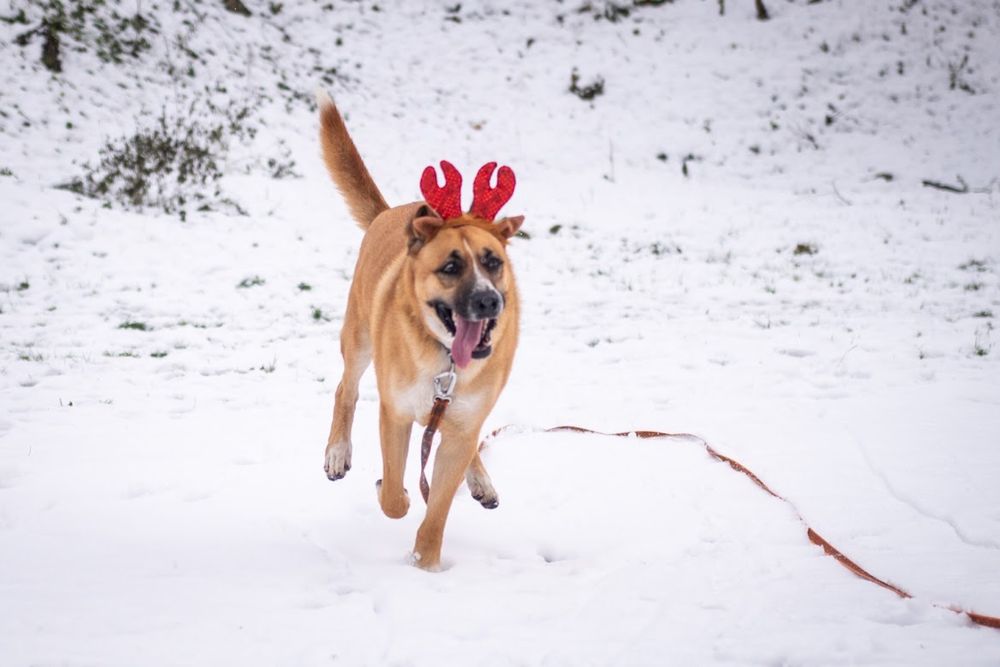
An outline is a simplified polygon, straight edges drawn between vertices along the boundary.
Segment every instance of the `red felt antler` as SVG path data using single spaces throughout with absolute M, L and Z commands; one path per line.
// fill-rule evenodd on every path
M 497 187 L 490 187 L 490 181 L 497 164 L 496 162 L 490 162 L 481 167 L 474 180 L 474 197 L 470 212 L 487 220 L 493 220 L 499 210 L 512 196 L 516 182 L 514 173 L 508 166 L 502 166 L 497 173 Z
M 429 205 L 445 220 L 461 217 L 461 195 L 462 177 L 458 170 L 449 162 L 442 160 L 440 164 L 446 181 L 442 188 L 438 184 L 436 171 L 433 166 L 427 166 L 422 175 L 420 183 L 421 192 Z

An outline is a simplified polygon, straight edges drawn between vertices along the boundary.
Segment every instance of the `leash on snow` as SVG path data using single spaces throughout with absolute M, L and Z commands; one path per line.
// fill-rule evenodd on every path
M 773 497 L 785 503 L 792 509 L 800 523 L 805 527 L 807 538 L 844 567 L 858 577 L 877 585 L 904 599 L 913 598 L 912 594 L 870 573 L 826 540 L 807 523 L 793 503 L 772 490 L 752 471 L 736 460 L 720 453 L 699 436 L 687 433 L 671 433 L 646 430 L 611 433 L 605 433 L 577 426 L 566 425 L 545 429 L 545 432 L 570 432 L 594 434 L 616 437 L 633 437 L 641 439 L 667 439 L 695 441 L 701 444 L 712 459 L 726 463 L 734 470 L 745 475 L 759 488 Z M 434 436 L 453 395 L 457 378 L 453 361 L 449 370 L 434 377 L 434 404 L 422 439 L 421 456 L 420 490 L 426 504 L 429 496 L 429 487 L 425 472 Z M 932 606 L 964 615 L 974 623 L 1000 630 L 1000 617 L 983 614 L 961 608 L 954 605 L 945 605 L 931 602 Z M 489 442 L 515 427 L 508 425 L 495 430 L 483 439 L 478 450 L 484 449 Z
M 794 512 L 798 520 L 805 528 L 808 539 L 814 544 L 822 548 L 826 555 L 830 556 L 856 576 L 879 586 L 904 599 L 909 599 L 913 597 L 910 593 L 870 573 L 820 535 L 807 523 L 793 503 L 772 490 L 752 471 L 736 460 L 717 451 L 702 438 L 689 433 L 670 433 L 655 431 L 636 431 L 612 433 L 605 433 L 576 426 L 559 426 L 545 430 L 548 432 L 571 432 L 595 434 L 617 437 L 634 437 L 642 439 L 669 439 L 694 441 L 701 444 L 712 459 L 726 463 L 734 470 L 743 474 L 761 489 L 773 497 L 787 504 Z M 961 608 L 955 605 L 946 605 L 931 602 L 932 606 L 964 615 L 976 624 L 1000 630 L 1000 617 L 983 614 Z M 480 449 L 497 436 L 513 427 L 505 426 L 496 430 L 486 437 L 480 445 Z

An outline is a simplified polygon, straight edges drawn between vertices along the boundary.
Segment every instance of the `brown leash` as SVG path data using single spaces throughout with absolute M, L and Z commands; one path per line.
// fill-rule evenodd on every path
M 453 395 L 457 379 L 454 361 L 451 361 L 450 369 L 434 377 L 434 403 L 423 436 L 421 446 L 421 468 L 419 485 L 422 496 L 426 505 L 429 497 L 429 486 L 425 471 L 436 432 Z
M 426 477 L 425 470 L 429 457 L 434 436 L 438 428 L 439 424 L 450 401 L 435 397 L 434 402 L 426 428 L 423 435 L 421 446 L 421 468 L 419 485 L 422 496 L 426 505 L 429 497 L 429 485 Z
M 560 426 L 545 430 L 548 432 L 577 432 L 619 437 L 635 437 L 643 439 L 663 438 L 687 439 L 699 442 L 713 459 L 729 464 L 731 468 L 747 476 L 760 488 L 775 498 L 789 505 L 802 525 L 806 528 L 807 538 L 814 544 L 822 548 L 824 552 L 858 577 L 880 586 L 905 599 L 914 597 L 906 591 L 871 574 L 834 546 L 809 526 L 792 503 L 769 488 L 756 474 L 734 459 L 719 453 L 700 437 L 686 433 L 670 433 L 655 431 L 637 431 L 613 433 L 605 433 L 575 426 Z M 1000 617 L 988 615 L 966 610 L 956 606 L 931 603 L 933 606 L 964 615 L 976 624 L 1000 630 Z M 494 431 L 484 439 L 480 445 L 481 451 L 489 441 L 514 427 L 504 426 Z M 429 452 L 430 437 L 425 433 L 423 452 Z M 422 472 L 421 487 L 423 492 L 425 481 Z M 431 419 L 438 408 L 436 400 Z M 445 410 L 442 406 L 440 414 Z M 426 454 L 422 459 L 426 462 Z

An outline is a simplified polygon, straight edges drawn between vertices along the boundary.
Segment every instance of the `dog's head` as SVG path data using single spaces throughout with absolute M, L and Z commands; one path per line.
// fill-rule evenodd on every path
M 492 353 L 492 333 L 503 314 L 512 281 L 506 247 L 507 242 L 519 229 L 523 221 L 523 216 L 504 218 L 495 222 L 470 215 L 444 220 L 430 206 L 422 205 L 409 225 L 409 252 L 414 287 L 424 323 L 433 336 L 449 349 L 456 365 L 462 369 L 474 359 L 484 359 Z

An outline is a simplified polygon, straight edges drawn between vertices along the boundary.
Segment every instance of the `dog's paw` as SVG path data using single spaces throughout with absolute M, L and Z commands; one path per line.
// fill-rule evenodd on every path
M 485 509 L 494 509 L 498 507 L 499 503 L 498 495 L 488 476 L 479 476 L 474 474 L 470 471 L 466 477 L 467 485 L 473 498 L 482 505 Z
M 351 452 L 352 448 L 350 443 L 342 443 L 338 444 L 329 444 L 326 449 L 324 467 L 327 477 L 330 481 L 335 481 L 343 478 L 351 468 Z
M 496 509 L 499 505 L 499 500 L 495 494 L 489 497 L 483 496 L 473 496 L 473 498 L 479 502 L 484 508 L 489 509 Z
M 395 494 L 394 497 L 383 493 L 382 480 L 378 479 L 375 485 L 380 506 L 387 517 L 395 519 L 401 518 L 408 513 L 410 502 L 407 489 L 403 488 L 400 494 Z
M 408 554 L 407 563 L 410 565 L 429 572 L 442 572 L 444 569 L 440 561 L 434 562 L 433 563 L 428 559 L 424 558 L 419 552 L 413 551 Z

